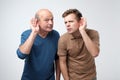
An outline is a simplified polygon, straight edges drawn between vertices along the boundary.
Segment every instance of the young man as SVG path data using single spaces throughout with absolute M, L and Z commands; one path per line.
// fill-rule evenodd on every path
M 85 18 L 83 18 L 81 13 L 76 9 L 70 9 L 66 11 L 65 11 L 62 16 L 64 18 L 64 22 L 66 26 L 67 30 L 67 33 L 64 34 L 60 37 L 58 45 L 58 53 L 60 61 L 60 66 L 61 70 L 64 80 L 96 80 L 96 68 L 94 58 L 98 56 L 99 52 L 99 36 L 97 31 L 95 30 L 90 29 L 86 28 L 87 26 Z
M 31 29 L 24 31 L 21 36 L 21 43 L 18 49 L 17 50 L 17 54 L 19 58 L 24 59 L 25 59 L 25 64 L 23 74 L 21 80 L 55 80 L 54 71 L 56 69 L 56 80 L 60 80 L 60 75 L 59 60 L 57 54 L 57 46 L 59 37 L 59 33 L 57 31 L 53 30 L 53 14 L 47 9 L 40 9 L 36 14 L 34 19 L 31 20 L 31 25 L 32 23 Z M 54 61 L 56 64 L 56 68 L 55 68 L 54 67 Z

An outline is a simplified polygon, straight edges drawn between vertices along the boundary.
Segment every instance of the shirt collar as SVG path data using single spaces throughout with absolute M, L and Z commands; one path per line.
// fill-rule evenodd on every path
M 71 37 L 72 35 L 71 40 L 82 38 L 82 37 L 79 31 L 77 31 L 71 34 Z

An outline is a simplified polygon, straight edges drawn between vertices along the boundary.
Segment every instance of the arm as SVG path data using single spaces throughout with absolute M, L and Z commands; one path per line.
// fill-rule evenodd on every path
M 56 80 L 60 80 L 60 69 L 59 60 L 58 58 L 55 62 L 56 66 Z
M 32 26 L 31 27 L 32 31 L 30 35 L 26 41 L 21 45 L 20 44 L 19 49 L 22 53 L 26 54 L 29 54 L 31 50 L 34 40 L 36 36 L 39 31 L 39 26 L 37 24 L 37 20 L 36 19 L 32 19 L 31 22 Z
M 23 44 L 19 46 L 19 50 L 23 53 L 25 54 L 29 54 L 32 46 L 35 38 L 36 36 L 37 35 L 33 32 L 31 32 L 30 36 L 28 38 Z
M 59 57 L 60 61 L 60 66 L 61 70 L 64 80 L 69 80 L 68 71 L 66 61 L 66 56 L 61 56 Z
M 83 17 L 82 19 L 82 24 L 79 28 L 79 30 L 82 36 L 83 40 L 84 41 L 86 46 L 88 50 L 91 54 L 93 57 L 97 57 L 99 54 L 99 46 L 93 42 L 87 34 L 85 30 L 86 26 L 86 21 Z

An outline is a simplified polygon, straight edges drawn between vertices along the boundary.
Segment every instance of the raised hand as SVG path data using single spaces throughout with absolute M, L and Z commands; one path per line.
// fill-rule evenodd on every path
M 39 29 L 38 20 L 34 18 L 32 18 L 31 21 L 31 28 L 33 32 L 38 33 L 39 33 Z
M 87 22 L 85 18 L 82 17 L 81 20 L 80 24 L 79 31 L 84 30 L 85 30 L 87 26 Z

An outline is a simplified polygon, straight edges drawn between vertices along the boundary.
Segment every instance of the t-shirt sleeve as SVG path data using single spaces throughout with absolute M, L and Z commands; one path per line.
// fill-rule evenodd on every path
M 67 54 L 67 44 L 64 38 L 60 37 L 59 41 L 58 42 L 58 54 L 57 52 L 58 56 L 66 56 Z
M 16 52 L 18 57 L 21 59 L 25 59 L 28 55 L 27 54 L 23 54 L 19 49 L 19 47 Z
M 98 31 L 95 31 L 95 30 L 91 32 L 90 35 L 92 40 L 96 45 L 100 46 L 99 35 Z
M 19 46 L 23 44 L 27 39 L 30 33 L 30 31 L 26 31 L 22 33 L 21 36 L 21 42 Z M 24 53 L 21 52 L 19 48 L 16 50 L 17 56 L 21 59 L 23 59 L 27 57 L 28 55 Z

